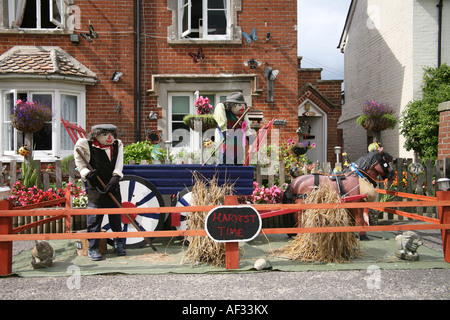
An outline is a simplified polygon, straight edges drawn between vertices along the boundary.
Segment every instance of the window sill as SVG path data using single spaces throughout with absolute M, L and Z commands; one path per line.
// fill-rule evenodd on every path
M 69 35 L 74 33 L 76 31 L 72 30 L 64 29 L 65 30 L 59 29 L 35 29 L 37 30 L 31 29 L 0 29 L 0 34 L 28 34 L 33 35 L 37 34 L 54 35 Z
M 24 157 L 20 155 L 2 155 L 4 156 L 0 156 L 0 161 L 3 163 L 9 163 L 14 160 L 18 162 L 22 162 L 24 161 Z M 34 155 L 32 160 L 38 160 L 42 162 L 40 163 L 50 163 L 54 162 L 60 158 L 50 155 Z
M 240 39 L 234 39 L 220 40 L 214 39 L 210 40 L 206 39 L 180 39 L 174 40 L 172 39 L 168 39 L 167 42 L 171 45 L 179 45 L 194 44 L 198 44 L 219 45 L 235 45 L 242 44 L 242 40 Z

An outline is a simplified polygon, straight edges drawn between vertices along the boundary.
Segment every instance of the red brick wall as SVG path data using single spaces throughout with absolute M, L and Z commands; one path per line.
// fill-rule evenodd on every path
M 151 74 L 172 74 L 176 73 L 193 74 L 235 74 L 258 73 L 258 86 L 262 91 L 262 95 L 253 99 L 254 108 L 264 110 L 264 123 L 274 118 L 288 120 L 287 125 L 280 127 L 282 138 L 290 137 L 297 127 L 298 80 L 297 71 L 297 0 L 281 1 L 242 1 L 242 9 L 238 14 L 238 24 L 244 32 L 249 32 L 256 27 L 259 40 L 248 45 L 245 41 L 238 45 L 201 45 L 207 59 L 195 65 L 187 53 L 198 50 L 199 45 L 171 45 L 167 43 L 167 27 L 172 24 L 172 12 L 167 9 L 167 0 L 141 1 L 142 56 L 141 61 L 141 137 L 136 137 L 136 79 L 135 22 L 134 15 L 136 10 L 134 1 L 104 0 L 77 0 L 75 4 L 81 8 L 81 29 L 76 32 L 88 32 L 89 21 L 100 36 L 89 43 L 80 36 L 80 43 L 76 46 L 71 43 L 68 35 L 3 34 L 0 43 L 0 53 L 4 52 L 16 45 L 40 45 L 60 47 L 98 75 L 98 82 L 93 86 L 87 86 L 87 110 L 86 114 L 87 130 L 93 125 L 106 122 L 116 124 L 119 129 L 119 137 L 127 144 L 144 138 L 145 129 L 151 128 L 155 129 L 156 123 L 143 116 L 153 110 L 159 112 L 156 108 L 156 98 L 147 95 L 146 91 L 151 88 Z M 274 103 L 266 103 L 266 80 L 263 75 L 264 65 L 280 71 L 274 83 Z M 264 62 L 261 66 L 251 70 L 242 64 L 251 58 Z M 125 74 L 118 83 L 110 81 L 114 70 L 119 70 Z M 115 110 L 120 101 L 122 109 L 120 114 Z M 266 32 L 271 32 L 270 40 L 265 42 Z
M 446 102 L 439 105 L 440 116 L 439 127 L 438 155 L 438 159 L 442 159 L 450 156 L 450 102 Z
M 69 35 L 2 34 L 0 42 L 0 52 L 3 53 L 16 45 L 57 46 L 64 50 L 97 74 L 98 80 L 94 86 L 87 85 L 86 101 L 87 105 L 86 119 L 88 131 L 92 125 L 103 123 L 112 123 L 118 125 L 120 137 L 126 143 L 135 142 L 134 129 L 134 121 L 135 117 L 134 110 L 135 82 L 134 59 L 135 55 L 134 38 L 134 1 L 108 0 L 77 0 L 76 5 L 80 7 L 81 19 L 81 29 L 76 32 L 88 32 L 89 20 L 99 36 L 90 43 L 80 36 L 80 43 L 76 46 L 70 42 Z M 110 80 L 114 70 L 121 70 L 125 75 L 117 83 Z M 114 110 L 120 100 L 122 107 L 122 113 L 118 113 Z
M 145 91 L 150 89 L 151 74 L 243 74 L 258 73 L 258 86 L 262 91 L 262 96 L 252 98 L 254 109 L 264 110 L 264 123 L 274 118 L 288 120 L 287 126 L 281 127 L 281 134 L 286 137 L 297 129 L 297 104 L 298 96 L 297 63 L 297 4 L 297 0 L 281 1 L 242 0 L 242 11 L 238 12 L 238 25 L 242 27 L 242 31 L 250 33 L 255 26 L 259 40 L 248 45 L 245 39 L 242 44 L 233 45 L 201 44 L 184 45 L 167 43 L 167 27 L 172 25 L 172 12 L 167 10 L 166 0 L 158 0 L 150 2 L 145 1 L 142 8 L 143 38 L 142 49 L 146 56 L 142 66 L 142 114 L 147 115 L 152 111 L 160 112 L 156 108 L 157 98 L 145 95 Z M 274 83 L 274 103 L 266 103 L 266 80 L 263 74 L 264 65 L 280 72 Z M 205 59 L 195 65 L 188 53 L 197 51 L 200 45 L 205 55 Z M 243 62 L 251 58 L 261 61 L 262 65 L 252 70 L 244 66 Z M 142 116 L 142 129 L 156 129 L 156 122 Z M 265 41 L 267 31 L 271 34 L 269 42 Z

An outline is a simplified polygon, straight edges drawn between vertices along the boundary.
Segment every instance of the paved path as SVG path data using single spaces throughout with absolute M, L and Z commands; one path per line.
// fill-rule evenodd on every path
M 202 274 L 124 275 L 106 275 L 84 276 L 77 279 L 66 277 L 44 277 L 26 278 L 14 277 L 0 278 L 0 299 L 9 300 L 20 299 L 92 299 L 113 300 L 117 299 L 176 300 L 187 300 L 187 304 L 193 300 L 250 300 L 254 302 L 270 300 L 297 300 L 301 299 L 316 300 L 351 300 L 355 299 L 374 300 L 399 299 L 406 300 L 450 300 L 450 269 L 426 269 L 424 270 L 385 270 L 282 272 L 273 271 L 258 273 Z M 426 239 L 425 244 L 434 249 L 442 248 L 439 231 L 430 230 L 419 233 Z M 14 247 L 14 255 L 33 246 L 33 242 L 15 242 Z

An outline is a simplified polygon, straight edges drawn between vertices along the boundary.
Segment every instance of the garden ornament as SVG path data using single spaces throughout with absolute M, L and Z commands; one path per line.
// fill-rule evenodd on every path
M 32 260 L 31 262 L 33 269 L 46 268 L 51 267 L 53 263 L 53 259 L 54 251 L 53 247 L 47 242 L 45 241 L 39 241 L 39 242 L 35 240 L 35 245 L 32 251 Z
M 24 157 L 28 155 L 30 151 L 30 148 L 28 146 L 24 145 L 20 147 L 18 152 L 19 152 L 20 155 L 24 156 Z
M 407 231 L 402 234 L 398 235 L 395 239 L 397 244 L 397 249 L 394 254 L 399 258 L 410 261 L 415 261 L 419 260 L 419 255 L 417 252 L 418 248 L 423 244 L 422 238 L 419 235 L 412 231 Z

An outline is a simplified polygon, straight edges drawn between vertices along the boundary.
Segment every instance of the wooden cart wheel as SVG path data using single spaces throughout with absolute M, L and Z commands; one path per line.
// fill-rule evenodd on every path
M 142 177 L 131 175 L 125 175 L 120 182 L 120 188 L 122 199 L 122 207 L 127 208 L 132 208 L 141 207 L 145 208 L 154 207 L 165 207 L 163 197 L 156 187 L 150 182 Z M 153 231 L 162 229 L 166 213 L 152 213 L 150 214 L 139 214 L 129 215 L 140 229 L 146 231 Z M 126 248 L 138 248 L 143 247 L 148 243 L 142 238 L 125 238 L 123 240 Z M 131 232 L 137 231 L 125 215 L 122 215 L 122 231 Z M 111 231 L 107 214 L 103 217 L 102 230 Z
M 190 206 L 191 204 L 192 191 L 193 187 L 192 186 L 186 188 L 179 192 L 178 193 L 174 200 L 175 203 L 172 203 L 172 206 L 177 207 L 181 207 Z M 178 230 L 186 230 L 187 228 L 187 216 L 191 213 L 189 212 L 181 212 L 180 215 L 180 224 L 174 227 Z M 171 216 L 172 220 L 174 216 L 174 214 L 173 213 Z

